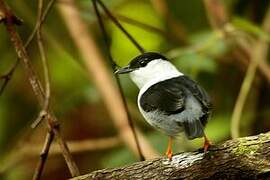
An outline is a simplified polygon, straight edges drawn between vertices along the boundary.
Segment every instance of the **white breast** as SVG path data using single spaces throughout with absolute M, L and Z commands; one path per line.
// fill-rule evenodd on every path
M 175 135 L 182 131 L 182 129 L 179 125 L 178 126 L 176 121 L 166 119 L 169 118 L 164 116 L 166 115 L 159 113 L 161 112 L 156 111 L 149 113 L 144 111 L 141 107 L 139 101 L 142 95 L 148 88 L 157 83 L 162 81 L 183 75 L 183 73 L 179 72 L 175 66 L 168 61 L 167 61 L 160 59 L 150 61 L 145 68 L 141 68 L 130 73 L 130 77 L 134 82 L 140 89 L 137 101 L 139 109 L 141 113 L 148 123 L 158 129 L 159 129 L 169 135 Z M 178 119 L 180 118 L 174 116 L 173 119 Z
M 174 65 L 173 65 L 168 61 L 166 61 L 158 59 L 151 62 L 145 67 L 135 71 L 130 74 L 131 78 L 137 85 L 140 89 L 137 100 L 138 106 L 141 112 L 143 113 L 140 106 L 139 101 L 139 100 L 142 95 L 148 88 L 157 83 L 162 81 L 176 77 L 183 75 L 183 74 L 176 69 Z
M 168 61 L 160 59 L 156 59 L 148 63 L 146 67 L 142 67 L 138 69 L 131 72 L 130 75 L 130 76 L 133 81 L 140 89 L 144 88 L 149 87 L 154 84 L 161 81 L 175 77 L 183 75 L 182 73 L 178 71 L 176 67 Z

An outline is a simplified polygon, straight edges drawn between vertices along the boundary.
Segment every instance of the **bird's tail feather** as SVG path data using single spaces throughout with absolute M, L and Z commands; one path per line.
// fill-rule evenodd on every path
M 200 121 L 199 119 L 195 119 L 191 118 L 192 119 L 189 119 L 183 122 L 184 130 L 186 135 L 188 139 L 196 139 L 194 138 L 202 137 L 204 134 L 204 130 L 203 126 Z

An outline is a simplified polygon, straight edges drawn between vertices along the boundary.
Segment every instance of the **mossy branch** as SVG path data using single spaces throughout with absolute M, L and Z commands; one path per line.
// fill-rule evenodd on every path
M 240 138 L 233 140 L 229 140 L 223 143 L 211 147 L 207 153 L 204 153 L 200 150 L 192 152 L 186 152 L 174 155 L 171 162 L 165 157 L 139 162 L 123 167 L 111 169 L 106 169 L 95 171 L 85 175 L 73 178 L 72 180 L 108 179 L 186 179 L 244 179 L 270 179 L 270 132 L 248 137 Z

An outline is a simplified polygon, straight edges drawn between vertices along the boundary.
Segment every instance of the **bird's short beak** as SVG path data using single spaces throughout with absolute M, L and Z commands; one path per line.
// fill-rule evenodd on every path
M 117 74 L 123 74 L 128 73 L 133 71 L 133 69 L 128 66 L 121 68 L 115 71 L 114 73 Z

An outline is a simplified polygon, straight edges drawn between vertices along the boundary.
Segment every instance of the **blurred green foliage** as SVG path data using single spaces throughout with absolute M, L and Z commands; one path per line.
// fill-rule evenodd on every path
M 252 34 L 256 36 L 258 36 L 268 41 L 268 42 L 270 41 L 270 37 L 269 33 L 263 31 L 261 27 L 255 24 L 254 23 L 242 18 L 238 17 L 234 17 L 232 21 L 233 26 L 239 29 Z
M 210 32 L 204 31 L 206 32 L 201 32 L 195 33 L 191 36 L 190 37 L 190 42 L 191 44 L 189 48 L 183 48 L 175 49 L 170 52 L 169 51 L 169 56 L 175 57 L 176 55 L 175 63 L 180 69 L 187 73 L 191 74 L 195 72 L 195 71 L 211 73 L 215 73 L 217 70 L 217 62 L 214 60 L 224 55 L 226 53 L 226 49 L 227 49 L 225 44 L 218 35 L 217 33 Z
M 238 61 L 232 53 L 235 47 L 224 40 L 220 33 L 212 30 L 207 19 L 203 1 L 190 0 L 188 1 L 166 1 L 170 15 L 174 23 L 180 26 L 184 31 L 185 42 L 175 43 L 160 34 L 122 22 L 127 31 L 148 51 L 155 51 L 163 53 L 168 56 L 177 67 L 186 74 L 191 76 L 203 86 L 211 96 L 214 106 L 213 114 L 206 128 L 206 133 L 212 142 L 218 143 L 230 138 L 230 122 L 231 114 L 244 74 L 246 66 Z M 54 7 L 46 22 L 44 28 L 44 37 L 49 63 L 52 91 L 51 105 L 61 122 L 64 135 L 68 140 L 96 139 L 100 137 L 117 136 L 117 132 L 108 114 L 101 97 L 81 60 L 81 57 L 58 11 Z M 44 133 L 39 132 L 43 127 L 32 131 L 28 125 L 37 117 L 39 110 L 36 100 L 26 78 L 24 70 L 20 64 L 4 92 L 0 97 L 0 178 L 10 180 L 30 178 L 37 162 L 38 154 L 34 156 L 21 155 L 18 161 L 11 153 L 18 154 L 23 145 L 43 143 L 45 137 Z M 242 118 L 241 135 L 250 135 L 270 130 L 269 115 L 269 86 L 265 85 L 264 78 L 258 76 L 244 110 L 244 114 Z M 229 0 L 224 2 L 229 12 L 232 12 L 232 24 L 239 31 L 252 38 L 262 37 L 269 41 L 269 34 L 263 31 L 260 25 L 262 19 L 256 20 L 256 14 L 265 13 L 265 7 L 260 6 L 260 1 Z M 172 27 L 153 5 L 153 1 L 134 0 L 134 1 L 119 0 L 115 1 L 103 1 L 114 13 L 125 16 L 155 27 L 166 33 L 172 33 Z M 114 148 L 97 151 L 92 151 L 75 154 L 75 158 L 83 173 L 106 167 L 113 167 L 133 162 L 138 160 L 126 146 L 121 145 Z M 161 155 L 166 151 L 167 137 L 161 133 L 154 130 L 147 124 L 139 114 L 136 105 L 138 89 L 130 80 L 128 76 L 121 76 L 121 81 L 125 95 L 128 100 L 134 122 L 142 129 L 148 140 Z M 124 67 L 139 52 L 118 28 L 106 19 L 106 27 L 109 33 L 111 42 L 111 51 L 117 64 Z M 28 1 L 15 0 L 8 2 L 10 6 L 25 23 L 17 28 L 24 41 L 35 25 L 37 1 Z M 3 24 L 0 27 L 0 75 L 5 74 L 15 61 L 16 57 Z M 100 48 L 103 53 L 105 48 L 90 1 L 86 0 L 76 1 L 82 15 Z M 63 179 L 69 176 L 65 165 L 60 155 L 50 157 L 43 179 Z M 198 139 L 190 142 L 183 137 L 175 140 L 174 148 L 176 152 L 192 150 L 202 147 L 203 139 Z M 42 78 L 42 70 L 36 42 L 34 41 L 28 49 L 31 59 L 38 74 Z M 249 8 L 255 4 L 254 9 Z M 173 38 L 176 34 L 170 34 Z
M 117 9 L 117 13 L 124 16 L 134 19 L 143 23 L 148 24 L 155 27 L 161 29 L 165 29 L 161 18 L 157 18 L 158 16 L 157 12 L 155 12 L 152 6 L 146 1 L 133 1 Z M 111 45 L 111 52 L 117 64 L 121 66 L 126 65 L 130 60 L 136 56 L 140 52 L 136 48 L 131 42 L 114 24 L 110 23 L 110 31 L 112 40 Z M 124 22 L 123 25 L 126 29 L 136 40 L 140 45 L 148 51 L 158 51 L 164 42 L 164 38 L 158 35 L 136 26 L 132 25 L 128 25 Z

